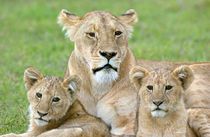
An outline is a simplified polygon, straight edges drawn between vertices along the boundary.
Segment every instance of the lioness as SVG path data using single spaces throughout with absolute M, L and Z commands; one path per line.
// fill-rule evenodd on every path
M 25 70 L 24 76 L 25 86 L 28 91 L 28 99 L 30 103 L 29 109 L 30 111 L 30 124 L 27 133 L 16 135 L 18 134 L 11 134 L 3 135 L 3 137 L 32 137 L 36 136 L 41 137 L 48 137 L 46 136 L 53 137 L 109 137 L 110 135 L 109 131 L 105 124 L 100 120 L 94 117 L 87 114 L 83 107 L 77 99 L 77 92 L 79 92 L 81 84 L 81 81 L 79 77 L 75 75 L 67 78 L 63 80 L 59 78 L 52 76 L 48 76 L 44 77 L 39 71 L 33 68 L 29 68 Z
M 74 49 L 69 59 L 65 75 L 65 77 L 76 74 L 80 76 L 84 81 L 82 84 L 79 98 L 87 111 L 91 114 L 101 118 L 107 125 L 111 126 L 111 133 L 115 135 L 134 135 L 135 128 L 136 106 L 136 90 L 130 82 L 129 79 L 128 74 L 131 69 L 136 63 L 134 55 L 128 46 L 128 39 L 131 35 L 132 29 L 132 25 L 137 22 L 137 13 L 132 9 L 118 17 L 108 12 L 102 11 L 97 11 L 89 12 L 82 17 L 79 17 L 66 10 L 62 10 L 58 18 L 58 23 L 62 25 L 64 30 L 66 30 L 66 36 L 75 43 Z M 138 60 L 137 59 L 137 64 L 145 66 L 145 68 L 155 65 L 160 66 L 164 66 L 166 62 L 162 62 L 143 60 Z M 169 63 L 171 66 L 176 67 L 182 64 L 193 64 L 191 63 Z M 204 84 L 200 84 L 201 89 L 209 87 Z M 210 93 L 210 89 L 203 91 L 206 93 Z M 206 102 L 210 102 L 205 98 L 204 98 Z M 210 81 L 209 77 L 207 81 Z
M 81 18 L 65 10 L 62 10 L 58 19 L 59 23 L 62 24 L 67 31 L 66 35 L 73 41 L 75 42 L 75 48 L 70 57 L 65 76 L 66 77 L 73 74 L 79 75 L 83 81 L 79 98 L 87 111 L 91 114 L 101 118 L 107 125 L 111 126 L 111 133 L 117 135 L 134 135 L 135 110 L 136 108 L 136 93 L 135 88 L 131 86 L 128 75 L 129 71 L 135 63 L 135 59 L 131 51 L 128 47 L 128 38 L 132 30 L 132 26 L 137 20 L 137 16 L 135 10 L 130 10 L 119 17 L 116 17 L 109 12 L 99 11 L 90 12 Z
M 189 86 L 192 82 L 194 78 L 192 70 L 187 66 L 181 66 L 172 71 L 167 68 L 160 68 L 150 71 L 138 66 L 136 66 L 131 70 L 130 75 L 130 79 L 134 84 L 138 91 L 139 99 L 140 101 L 138 109 L 138 124 L 137 137 L 186 137 L 187 127 L 188 129 L 187 118 L 187 112 L 185 108 L 184 101 L 184 93 Z M 187 137 L 192 137 L 191 135 Z

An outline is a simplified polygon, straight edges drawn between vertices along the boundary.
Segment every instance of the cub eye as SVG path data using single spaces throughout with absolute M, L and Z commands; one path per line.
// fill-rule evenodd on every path
M 60 99 L 61 98 L 55 97 L 52 99 L 52 102 L 58 102 Z
M 115 36 L 119 36 L 123 33 L 120 31 L 116 31 L 115 34 Z
M 153 86 L 152 85 L 148 85 L 147 88 L 148 90 L 152 91 L 153 90 Z
M 166 85 L 165 88 L 165 90 L 170 90 L 174 87 L 170 85 Z
M 95 37 L 95 33 L 91 32 L 86 34 L 89 35 L 87 36 L 94 38 Z
M 37 91 L 36 96 L 39 98 L 43 97 L 42 96 L 42 94 L 38 92 Z

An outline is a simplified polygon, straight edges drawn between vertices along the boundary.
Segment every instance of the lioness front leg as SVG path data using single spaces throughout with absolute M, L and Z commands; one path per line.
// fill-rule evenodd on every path
M 188 120 L 190 128 L 195 132 L 197 136 L 205 137 L 209 137 L 210 135 L 210 109 L 204 108 L 194 108 L 192 109 L 188 109 Z
M 83 129 L 79 127 L 75 127 L 77 128 L 72 128 L 58 129 L 54 129 L 43 133 L 36 137 L 82 137 L 82 135 Z

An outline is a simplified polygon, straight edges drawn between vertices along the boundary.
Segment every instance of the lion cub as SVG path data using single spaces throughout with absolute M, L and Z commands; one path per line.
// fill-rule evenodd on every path
M 46 136 L 53 137 L 109 137 L 109 131 L 105 124 L 100 120 L 94 117 L 87 114 L 83 107 L 80 103 L 76 98 L 76 92 L 79 92 L 81 83 L 81 81 L 79 77 L 75 75 L 63 80 L 53 76 L 48 76 L 44 77 L 39 71 L 33 68 L 29 68 L 25 70 L 24 76 L 25 86 L 28 91 L 28 99 L 30 103 L 29 109 L 30 111 L 30 123 L 29 128 L 27 133 L 18 135 L 14 134 L 9 134 L 4 136 L 29 136 L 48 137 Z
M 187 113 L 184 104 L 183 96 L 186 89 L 187 89 L 194 79 L 192 71 L 189 67 L 185 66 L 178 67 L 173 71 L 163 68 L 150 71 L 150 72 L 143 68 L 137 66 L 132 69 L 130 73 L 130 77 L 135 86 L 139 90 L 138 94 L 140 102 L 138 114 L 138 126 L 137 137 L 186 137 L 187 121 Z

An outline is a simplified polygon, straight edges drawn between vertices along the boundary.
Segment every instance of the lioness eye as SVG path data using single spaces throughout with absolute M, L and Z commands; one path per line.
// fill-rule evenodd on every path
M 115 36 L 119 36 L 123 33 L 120 31 L 116 31 L 115 34 Z
M 91 32 L 90 33 L 86 33 L 91 37 L 95 37 L 95 33 Z
M 52 99 L 52 102 L 58 102 L 60 99 L 61 98 L 55 97 Z
M 170 90 L 174 87 L 170 85 L 166 85 L 165 88 L 165 90 Z
M 42 96 L 42 94 L 38 92 L 37 91 L 36 96 L 39 98 L 43 97 Z
M 149 90 L 153 90 L 153 86 L 152 85 L 148 85 L 147 88 Z

